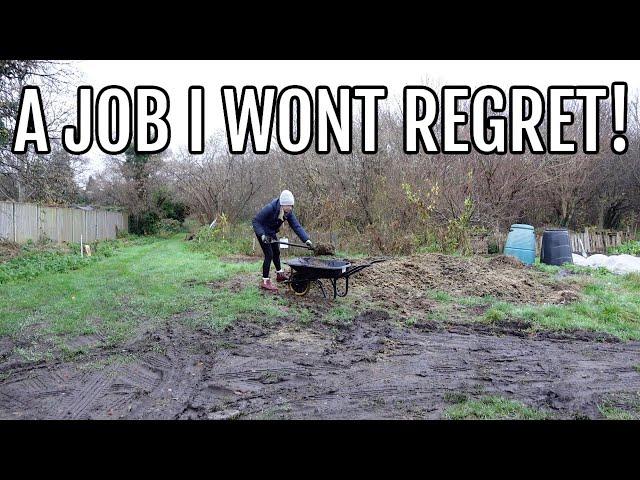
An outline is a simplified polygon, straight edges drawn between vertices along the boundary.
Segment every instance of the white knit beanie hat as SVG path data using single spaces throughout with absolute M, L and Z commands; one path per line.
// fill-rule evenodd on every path
M 288 205 L 293 206 L 294 204 L 294 197 L 292 193 L 288 190 L 283 190 L 279 198 L 280 204 L 281 206 Z

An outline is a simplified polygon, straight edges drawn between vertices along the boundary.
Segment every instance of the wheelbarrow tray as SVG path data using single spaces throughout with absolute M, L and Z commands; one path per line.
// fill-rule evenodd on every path
M 343 260 L 325 259 L 321 259 L 310 257 L 300 257 L 283 262 L 288 265 L 298 274 L 307 279 L 312 280 L 324 278 L 329 279 L 334 278 L 338 278 L 345 274 L 352 265 L 348 262 Z
M 291 277 L 287 282 L 292 290 L 298 295 L 304 295 L 308 292 L 311 282 L 315 282 L 320 288 L 326 299 L 326 293 L 321 281 L 321 279 L 329 279 L 333 290 L 333 298 L 346 296 L 349 288 L 349 277 L 365 268 L 372 266 L 373 264 L 386 260 L 382 259 L 374 260 L 368 263 L 352 267 L 350 262 L 345 260 L 323 259 L 311 257 L 299 257 L 283 262 L 292 268 L 293 273 Z M 337 281 L 344 278 L 344 291 L 339 291 L 337 287 Z

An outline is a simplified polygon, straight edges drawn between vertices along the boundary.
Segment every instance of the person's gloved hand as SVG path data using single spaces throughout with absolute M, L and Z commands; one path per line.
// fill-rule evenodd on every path
M 261 237 L 262 242 L 266 244 L 270 243 L 271 239 L 267 235 L 263 234 Z
M 308 247 L 312 248 L 313 246 L 313 241 L 312 243 L 311 239 L 309 239 L 305 242 Z

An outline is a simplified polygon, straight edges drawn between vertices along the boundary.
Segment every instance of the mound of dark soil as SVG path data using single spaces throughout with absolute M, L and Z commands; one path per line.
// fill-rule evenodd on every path
M 518 268 L 522 268 L 526 265 L 515 257 L 504 255 L 498 255 L 493 257 L 488 261 L 489 265 L 497 267 L 504 266 L 512 266 Z
M 366 269 L 353 277 L 353 286 L 360 286 L 369 291 L 372 299 L 393 303 L 398 301 L 409 304 L 423 300 L 430 292 L 437 291 L 460 297 L 492 297 L 512 303 L 525 304 L 536 304 L 547 303 L 560 304 L 575 300 L 578 296 L 574 288 L 567 284 L 554 282 L 544 273 L 524 266 L 518 260 L 503 256 L 495 257 L 490 260 L 482 257 L 460 257 L 437 254 L 424 254 L 388 260 Z

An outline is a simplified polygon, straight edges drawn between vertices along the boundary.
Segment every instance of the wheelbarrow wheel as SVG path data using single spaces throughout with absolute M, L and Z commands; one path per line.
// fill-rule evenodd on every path
M 290 279 L 289 283 L 289 287 L 295 295 L 302 296 L 307 294 L 310 288 L 311 284 L 310 280 L 299 280 L 295 278 L 300 276 L 297 274 L 293 274 Z

